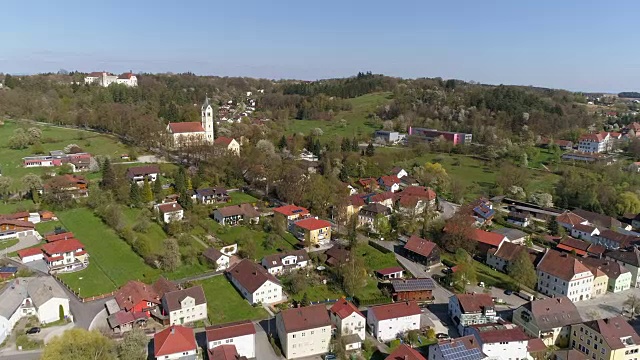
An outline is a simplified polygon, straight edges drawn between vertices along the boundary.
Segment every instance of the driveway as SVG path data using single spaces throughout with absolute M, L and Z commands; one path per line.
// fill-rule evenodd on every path
M 270 343 L 268 337 L 267 332 L 269 329 L 272 333 L 276 333 L 275 318 L 271 318 L 263 321 L 259 323 L 254 323 L 256 330 L 256 339 L 255 346 L 256 358 L 267 360 L 279 360 L 284 359 L 284 357 L 280 357 L 274 352 L 273 348 Z
M 41 241 L 34 235 L 28 235 L 23 237 L 19 238 L 19 242 L 16 244 L 3 250 L 2 251 L 2 255 L 3 255 L 36 245 Z
M 460 206 L 460 205 L 453 203 L 441 198 L 439 198 L 439 202 L 441 210 L 440 217 L 444 220 L 450 219 L 457 211 Z

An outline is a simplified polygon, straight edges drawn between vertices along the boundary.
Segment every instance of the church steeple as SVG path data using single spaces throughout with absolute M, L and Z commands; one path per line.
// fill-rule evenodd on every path
M 214 120 L 213 108 L 208 97 L 208 94 L 205 95 L 205 101 L 202 106 L 201 111 L 201 122 L 202 126 L 205 131 L 205 141 L 213 144 L 215 134 L 214 133 L 214 128 L 213 124 Z

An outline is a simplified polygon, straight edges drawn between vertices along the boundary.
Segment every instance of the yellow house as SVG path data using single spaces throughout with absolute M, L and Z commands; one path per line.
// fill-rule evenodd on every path
M 299 239 L 307 244 L 316 245 L 314 244 L 329 242 L 331 237 L 331 223 L 327 221 L 313 218 L 308 218 L 295 222 L 293 232 L 296 236 Z
M 365 202 L 361 195 L 356 194 L 349 197 L 349 205 L 347 205 L 346 211 L 347 219 L 350 219 L 353 215 L 358 213 L 363 206 L 365 206 Z
M 606 294 L 607 290 L 607 286 L 609 281 L 609 278 L 605 272 L 600 268 L 596 266 L 590 266 L 590 264 L 583 262 L 584 265 L 588 267 L 593 274 L 594 275 L 593 286 L 591 297 L 596 298 Z
M 640 337 L 633 328 L 622 316 L 585 322 L 577 324 L 571 326 L 571 347 L 585 354 L 585 359 L 622 360 L 633 359 L 640 356 Z

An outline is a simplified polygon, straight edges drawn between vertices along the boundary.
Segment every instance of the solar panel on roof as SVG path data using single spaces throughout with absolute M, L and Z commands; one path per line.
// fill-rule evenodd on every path
M 301 209 L 296 209 L 291 211 L 293 212 L 291 213 L 298 213 L 304 211 Z
M 412 279 L 400 280 L 392 281 L 393 288 L 397 291 L 406 291 L 427 290 L 431 290 L 435 288 L 435 284 L 431 278 L 424 278 L 420 279 Z

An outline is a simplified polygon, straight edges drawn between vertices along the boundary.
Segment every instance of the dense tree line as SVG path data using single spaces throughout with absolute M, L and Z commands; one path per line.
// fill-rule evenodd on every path
M 375 75 L 370 72 L 365 73 L 358 73 L 357 76 L 344 79 L 334 79 L 309 82 L 294 82 L 283 85 L 283 93 L 286 95 L 292 95 L 313 96 L 321 94 L 343 98 L 352 98 L 375 92 L 390 91 L 394 88 L 398 80 L 393 78 L 380 75 Z

